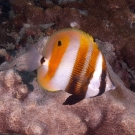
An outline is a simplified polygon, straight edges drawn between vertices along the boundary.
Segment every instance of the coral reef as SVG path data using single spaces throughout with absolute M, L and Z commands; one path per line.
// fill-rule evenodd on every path
M 102 134 L 107 135 L 111 134 L 115 135 L 120 134 L 129 135 L 134 135 L 134 112 L 135 110 L 133 106 L 135 102 L 134 98 L 135 94 L 125 87 L 124 84 L 116 74 L 112 70 L 109 64 L 108 65 L 109 73 L 117 88 L 113 91 L 108 92 L 98 97 L 85 99 L 76 104 L 72 105 L 62 105 L 65 101 L 70 95 L 62 91 L 54 93 L 52 93 L 42 90 L 37 83 L 35 77 L 34 73 L 28 73 L 11 69 L 5 71 L 1 71 L 0 78 L 1 107 L 0 112 L 1 113 L 0 117 L 1 121 L 0 132 L 13 132 L 22 134 L 36 135 L 38 134 L 43 135 L 47 134 L 51 135 L 56 134 L 66 134 L 68 135 L 73 133 L 76 134 L 91 135 L 96 134 L 94 135 Z M 115 57 L 114 52 L 114 48 L 112 44 L 108 43 L 104 43 L 98 40 L 97 41 L 100 48 L 107 60 L 112 60 L 111 57 Z M 22 54 L 15 60 L 17 65 L 16 69 L 20 70 L 25 69 L 25 58 L 27 53 Z M 37 43 L 35 45 L 41 53 L 43 47 L 47 40 L 43 38 Z
M 133 69 L 135 68 L 134 61 L 134 54 L 134 49 L 128 50 L 128 48 L 134 48 L 134 32 L 135 34 L 134 25 L 135 20 L 134 17 L 134 0 L 118 0 L 112 1 L 108 0 L 104 0 L 104 3 L 97 0 L 92 0 L 70 1 L 57 1 L 53 0 L 51 1 L 39 0 L 35 1 L 19 0 L 11 0 L 10 3 L 14 12 L 14 16 L 12 15 L 7 27 L 7 29 L 11 29 L 12 27 L 17 31 L 21 31 L 22 27 L 25 31 L 23 35 L 19 33 L 19 38 L 20 38 L 17 42 L 17 47 L 21 45 L 21 46 L 25 46 L 28 40 L 35 43 L 41 36 L 45 36 L 46 34 L 51 35 L 49 33 L 61 28 L 73 27 L 81 29 L 91 34 L 92 36 L 105 42 L 108 42 L 114 45 L 115 50 L 117 59 L 112 65 L 114 70 L 118 67 L 116 70 L 120 72 L 122 70 L 120 61 L 125 62 L 129 68 Z M 127 81 L 130 75 L 127 78 L 125 82 L 124 78 L 121 76 L 127 87 L 130 87 L 133 83 Z M 54 24 L 50 28 L 40 27 L 46 24 Z M 29 24 L 29 28 L 24 27 Z M 135 78 L 129 78 L 133 81 Z M 10 36 L 15 40 L 13 36 Z
M 132 92 L 125 87 L 124 84 L 116 74 L 112 70 L 108 63 L 108 69 L 112 79 L 117 86 L 116 90 L 108 92 L 98 97 L 85 99 L 76 104 L 72 105 L 62 105 L 69 96 L 69 94 L 62 91 L 54 93 L 47 92 L 41 89 L 38 85 L 35 78 L 33 73 L 27 73 L 17 72 L 16 70 L 10 69 L 6 71 L 0 71 L 0 96 L 1 94 L 0 103 L 1 104 L 0 111 L 0 132 L 12 132 L 29 135 L 42 135 L 65 134 L 70 135 L 68 134 L 97 135 L 101 134 L 108 135 L 110 134 L 115 135 L 123 134 L 126 135 L 134 135 L 134 113 L 135 109 L 133 105 L 135 102 L 135 98 L 134 100 L 135 93 Z
M 65 134 L 68 135 L 72 134 L 81 135 L 118 135 L 122 134 L 127 135 L 135 135 L 135 114 L 134 116 L 135 109 L 134 105 L 135 101 L 135 48 L 134 44 L 135 40 L 135 4 L 134 0 L 112 0 L 114 1 L 106 0 L 101 1 L 99 0 L 81 0 L 77 1 L 73 0 L 13 0 L 0 0 L 0 70 L 0 134 L 9 133 L 13 135 L 14 133 L 22 135 L 61 135 Z M 78 28 L 88 33 L 94 37 L 99 45 L 100 50 L 102 51 L 108 62 L 108 68 L 112 79 L 116 86 L 116 90 L 105 93 L 101 96 L 87 99 L 85 99 L 73 105 L 63 105 L 66 100 L 70 95 L 62 91 L 55 93 L 46 92 L 40 88 L 36 81 L 36 76 L 35 72 L 24 72 L 23 69 L 27 69 L 25 64 L 27 52 L 27 46 L 31 46 L 33 43 L 37 48 L 40 53 L 41 53 L 48 37 L 55 31 L 62 28 L 67 28 L 69 27 Z

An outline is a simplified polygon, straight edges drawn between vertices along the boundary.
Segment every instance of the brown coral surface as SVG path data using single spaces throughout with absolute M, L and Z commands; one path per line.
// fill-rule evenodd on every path
M 0 72 L 0 134 L 9 133 L 12 135 L 16 133 L 23 135 L 111 135 L 135 135 L 135 106 L 134 108 L 135 100 L 135 44 L 135 4 L 134 0 L 81 0 L 77 1 L 73 0 L 13 0 L 0 0 Z M 50 36 L 53 32 L 62 28 L 70 28 L 68 27 L 78 28 L 88 33 L 94 37 L 109 64 L 108 67 L 111 77 L 116 86 L 116 90 L 108 92 L 99 97 L 89 98 L 72 105 L 62 105 L 70 95 L 62 91 L 55 93 L 46 92 L 39 87 L 36 80 L 36 74 L 33 72 L 22 72 L 21 69 L 28 69 L 25 66 L 27 45 L 34 44 L 38 49 L 40 53 L 47 40 L 47 36 Z
M 83 135 L 110 135 L 108 134 L 117 135 L 123 134 L 126 135 L 134 135 L 134 124 L 135 118 L 134 114 L 135 110 L 134 106 L 135 102 L 134 98 L 135 94 L 126 88 L 123 83 L 119 78 L 112 70 L 108 64 L 108 68 L 112 78 L 117 87 L 116 90 L 108 92 L 98 97 L 85 99 L 73 105 L 62 105 L 69 96 L 70 95 L 62 91 L 54 93 L 43 91 L 38 85 L 35 79 L 31 82 L 32 74 L 27 74 L 19 75 L 15 70 L 11 69 L 0 73 L 0 119 L 0 132 L 12 132 L 29 135 L 57 135 L 57 134 L 61 135 L 65 134 L 68 135 L 72 134 Z M 25 82 L 27 79 L 27 83 Z

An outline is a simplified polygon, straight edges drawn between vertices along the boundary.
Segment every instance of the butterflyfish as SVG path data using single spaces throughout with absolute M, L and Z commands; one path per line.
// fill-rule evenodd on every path
M 50 37 L 49 38 L 43 50 L 42 55 L 34 52 L 36 52 L 36 50 L 32 51 L 35 55 L 33 61 L 37 61 L 38 62 L 33 62 L 30 67 L 33 69 L 37 66 L 37 80 L 40 86 L 44 89 L 51 92 L 62 90 L 81 98 L 85 98 L 98 96 L 109 90 L 115 89 L 115 86 L 112 81 L 108 72 L 106 64 L 106 61 L 103 55 L 99 49 L 97 44 L 91 36 L 80 30 L 74 29 L 68 28 L 70 29 L 63 29 L 56 32 Z

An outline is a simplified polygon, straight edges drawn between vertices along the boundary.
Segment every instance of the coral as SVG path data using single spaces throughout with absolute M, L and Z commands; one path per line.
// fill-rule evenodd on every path
M 9 17 L 9 11 L 11 10 L 11 6 L 8 0 L 0 0 L 0 23 L 8 21 Z
M 9 43 L 14 41 L 12 37 L 8 36 L 5 31 L 1 26 L 0 29 L 0 33 L 1 31 L 0 38 L 0 47 L 3 47 L 4 49 L 4 45 L 5 47 L 8 41 Z
M 134 106 L 135 100 L 134 96 L 135 86 L 135 71 L 134 73 L 135 65 L 135 46 L 134 48 L 135 36 L 135 0 L 105 0 L 101 1 L 97 0 L 81 0 L 77 1 L 73 0 L 68 1 L 66 0 L 20 0 L 0 0 L 0 52 L 3 56 L 0 56 L 0 111 L 0 132 L 12 132 L 29 135 L 46 134 L 52 135 L 57 134 L 70 134 L 97 135 L 101 134 L 108 135 L 110 134 L 115 135 L 125 134 L 123 135 L 135 135 L 134 126 Z M 26 47 L 32 44 L 36 46 L 40 53 L 48 38 L 53 32 L 59 29 L 70 27 L 81 29 L 94 37 L 109 64 L 109 71 L 113 80 L 117 86 L 116 90 L 108 92 L 101 96 L 83 100 L 73 105 L 62 105 L 70 95 L 64 92 L 50 93 L 42 90 L 38 85 L 36 81 L 34 72 L 30 73 L 20 71 L 23 69 L 27 70 L 26 64 L 25 64 L 27 52 L 26 51 Z M 6 53 L 3 54 L 4 49 Z
M 40 0 L 38 3 L 40 7 L 41 7 L 45 8 L 43 9 L 50 8 L 55 5 L 54 4 L 52 1 L 48 1 Z
M 129 42 L 122 48 L 122 54 L 124 61 L 128 64 L 131 69 L 135 69 L 135 63 L 134 65 L 135 62 L 135 58 L 134 60 L 135 56 L 135 46 L 133 42 L 131 41 L 135 39 L 131 38 Z
M 0 49 L 0 64 L 4 62 L 6 57 L 7 59 L 8 57 L 8 55 L 5 49 Z
M 10 2 L 12 6 L 13 10 L 15 13 L 15 14 L 19 14 L 25 12 L 26 9 L 28 4 L 30 3 L 26 0 L 16 0 L 18 1 L 14 0 L 10 0 Z
M 102 134 L 107 135 L 111 134 L 114 135 L 124 134 L 125 135 L 134 135 L 134 107 L 135 100 L 134 98 L 135 94 L 124 86 L 124 83 L 120 79 L 113 71 L 109 63 L 107 65 L 110 75 L 116 86 L 116 90 L 111 91 L 106 93 L 101 96 L 92 98 L 85 99 L 75 104 L 71 105 L 63 105 L 66 100 L 71 94 L 61 91 L 55 93 L 46 91 L 40 88 L 36 81 L 34 73 L 28 73 L 21 70 L 27 68 L 25 64 L 27 52 L 22 55 L 18 56 L 15 62 L 16 67 L 0 72 L 0 102 L 1 106 L 0 111 L 0 132 L 12 132 L 21 134 L 26 135 L 36 135 L 38 134 L 43 135 L 66 134 L 68 135 L 74 133 L 74 134 L 91 135 L 95 134 L 96 135 Z M 113 44 L 105 43 L 97 40 L 100 48 L 107 60 L 110 60 L 111 56 L 115 57 Z M 48 39 L 44 38 L 37 43 L 35 45 L 40 52 L 42 52 L 42 49 L 47 40 Z M 17 69 L 21 71 L 17 71 Z
M 93 134 L 100 134 L 109 135 L 107 134 L 118 135 L 116 134 L 134 135 L 134 114 L 133 103 L 135 102 L 134 97 L 135 95 L 130 91 L 124 87 L 124 85 L 118 77 L 113 72 L 109 66 L 109 71 L 113 80 L 117 86 L 116 90 L 109 92 L 99 97 L 85 99 L 78 103 L 72 106 L 68 105 L 64 106 L 63 103 L 69 95 L 65 92 L 49 93 L 40 89 L 36 81 L 37 80 L 32 81 L 32 85 L 34 86 L 34 90 L 28 86 L 30 84 L 30 80 L 25 75 L 25 81 L 27 80 L 27 86 L 22 82 L 24 81 L 21 77 L 16 71 L 11 69 L 0 73 L 0 86 L 1 100 L 0 119 L 3 121 L 0 121 L 0 131 L 5 132 L 14 132 L 22 134 L 36 135 L 38 134 L 43 135 L 47 134 L 51 135 L 56 134 L 84 134 L 88 135 Z M 128 121 L 129 128 L 125 128 L 127 124 Z M 29 77 L 33 77 L 29 73 Z M 128 112 L 129 117 L 126 116 Z M 132 103 L 130 102 L 132 99 Z

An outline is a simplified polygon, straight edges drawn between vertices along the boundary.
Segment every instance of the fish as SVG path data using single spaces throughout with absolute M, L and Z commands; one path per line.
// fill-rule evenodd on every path
M 105 92 L 111 90 L 115 89 L 115 86 L 110 77 L 110 75 L 107 69 L 106 61 L 105 58 L 102 53 L 99 49 L 97 44 L 92 36 L 80 30 L 71 28 L 66 28 L 68 29 L 62 29 L 55 32 L 50 36 L 46 44 L 43 49 L 42 54 L 37 53 L 37 49 L 33 49 L 30 53 L 27 64 L 30 65 L 28 70 L 33 70 L 37 68 L 37 81 L 40 86 L 44 89 L 51 92 L 56 92 L 60 90 L 62 90 L 82 99 L 85 98 L 93 97 L 101 95 Z

